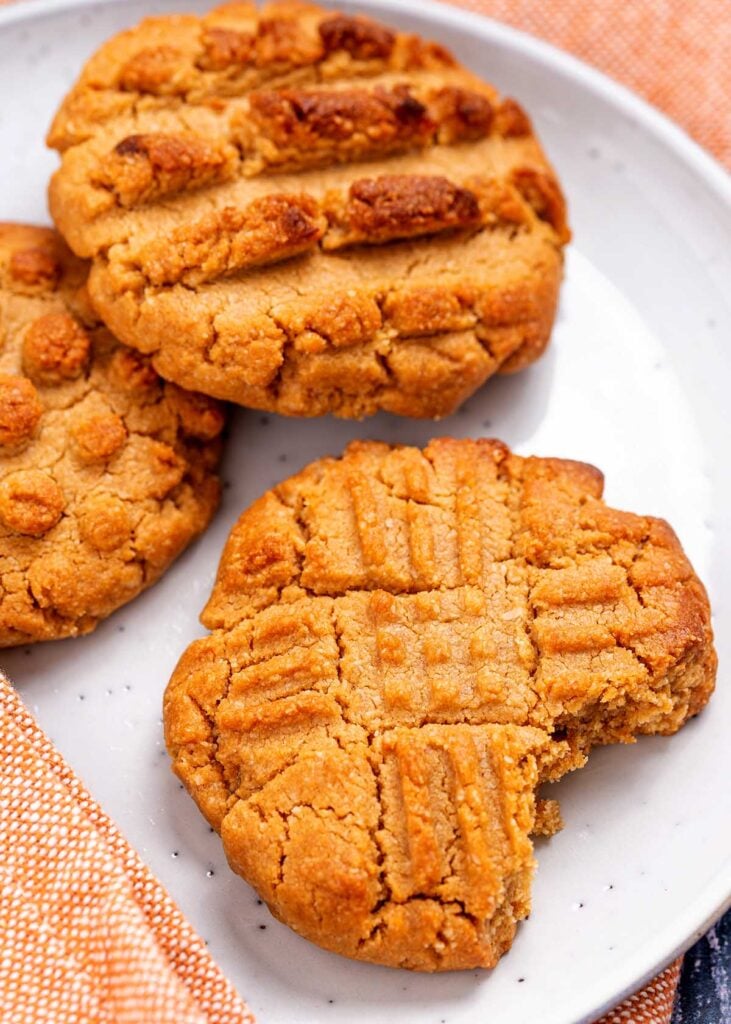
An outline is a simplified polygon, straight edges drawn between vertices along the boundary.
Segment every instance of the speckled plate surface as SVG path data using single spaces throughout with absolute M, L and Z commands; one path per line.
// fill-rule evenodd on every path
M 454 417 L 438 426 L 380 417 L 365 423 L 299 422 L 241 412 L 234 422 L 225 466 L 226 498 L 214 525 L 157 586 L 84 639 L 3 653 L 0 661 L 50 735 L 210 943 L 211 951 L 265 1024 L 370 1024 L 374 1021 L 575 1024 L 593 1019 L 689 944 L 729 902 L 731 891 L 731 745 L 728 741 L 731 695 L 725 676 L 729 643 L 729 568 L 728 395 L 731 378 L 731 188 L 724 172 L 667 121 L 618 86 L 547 46 L 475 16 L 425 2 L 376 1 L 340 6 L 362 9 L 438 39 L 529 108 L 567 189 L 575 234 L 553 346 L 539 363 L 517 376 L 491 382 Z M 721 660 L 720 686 L 708 710 L 675 737 L 595 752 L 587 769 L 556 786 L 566 822 L 566 830 L 539 848 L 533 915 L 521 928 L 512 951 L 494 972 L 420 976 L 349 962 L 319 950 L 272 919 L 250 889 L 228 871 L 217 840 L 171 775 L 161 739 L 160 696 L 178 655 L 201 628 L 197 622 L 228 530 L 241 509 L 279 478 L 357 436 L 422 443 L 438 433 L 499 436 L 521 452 L 590 460 L 606 472 L 608 501 L 617 506 L 670 519 L 711 593 Z M 51 114 L 85 58 L 104 38 L 150 11 L 205 8 L 203 3 L 34 0 L 0 11 L 0 219 L 46 221 L 45 184 L 56 160 L 42 145 Z

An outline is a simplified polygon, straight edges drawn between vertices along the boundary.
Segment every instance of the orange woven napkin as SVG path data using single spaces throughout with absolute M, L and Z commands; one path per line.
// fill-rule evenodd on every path
M 670 1024 L 676 992 L 679 980 L 682 961 L 682 957 L 675 961 L 649 984 L 601 1019 L 597 1024 Z
M 203 941 L 54 748 L 5 679 L 0 675 L 0 1018 L 3 1024 L 172 1024 L 254 1024 L 254 1018 L 211 959 Z
M 452 0 L 457 4 L 530 32 L 574 54 L 630 87 L 670 116 L 719 159 L 731 167 L 731 59 L 731 4 L 726 0 L 611 0 Z

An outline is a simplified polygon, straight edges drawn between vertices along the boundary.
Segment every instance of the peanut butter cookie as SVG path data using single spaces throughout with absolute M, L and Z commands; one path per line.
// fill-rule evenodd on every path
M 0 223 L 0 647 L 85 633 L 152 583 L 207 524 L 218 502 L 219 485 L 215 474 L 224 415 L 215 401 L 162 382 L 144 355 L 120 345 L 93 315 L 84 289 L 89 267 L 71 254 L 55 232 L 42 228 Z
M 628 742 L 641 733 L 672 733 L 704 706 L 713 688 L 716 664 L 706 593 L 665 521 L 613 510 L 602 502 L 603 476 L 589 465 L 555 459 L 516 457 L 501 442 L 440 440 L 420 449 L 354 442 L 340 459 L 321 459 L 263 496 L 241 516 L 225 547 L 214 590 L 201 619 L 212 634 L 191 644 L 179 663 L 165 696 L 166 741 L 177 773 L 223 841 L 231 866 L 254 886 L 278 918 L 323 947 L 359 959 L 427 971 L 494 966 L 529 910 L 533 858 L 529 834 L 549 834 L 561 826 L 556 802 L 534 800 L 535 785 L 581 765 L 593 744 Z
M 518 370 L 539 357 L 549 339 L 562 271 L 562 248 L 569 237 L 563 195 L 522 108 L 457 64 L 446 49 L 363 18 L 334 13 L 309 4 L 284 2 L 261 8 L 235 2 L 204 15 L 152 18 L 108 41 L 88 63 L 54 119 L 48 141 L 63 157 L 50 186 L 50 205 L 57 226 L 77 255 L 93 259 L 89 290 L 98 312 L 121 340 L 147 354 L 162 377 L 220 398 L 289 415 L 361 417 L 381 409 L 418 418 L 448 415 L 493 373 Z

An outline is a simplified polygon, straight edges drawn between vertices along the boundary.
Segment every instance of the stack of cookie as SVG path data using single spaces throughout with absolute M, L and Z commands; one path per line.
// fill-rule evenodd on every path
M 213 516 L 224 400 L 292 416 L 447 416 L 493 374 L 520 370 L 538 357 L 549 341 L 569 233 L 562 191 L 522 108 L 458 65 L 443 47 L 361 18 L 287 1 L 260 9 L 238 2 L 205 15 L 153 18 L 107 42 L 88 63 L 55 117 L 48 140 L 62 158 L 50 187 L 50 208 L 59 233 L 14 225 L 0 226 L 0 645 L 81 634 L 154 581 Z M 516 457 L 500 441 L 443 439 L 420 450 L 375 442 L 351 444 L 342 457 L 322 459 L 270 491 L 244 512 L 228 540 L 203 622 L 212 632 L 185 652 L 166 691 L 164 727 L 175 770 L 223 841 L 231 866 L 254 885 L 276 915 L 314 942 L 348 956 L 420 970 L 492 967 L 530 909 L 533 833 L 550 834 L 562 825 L 556 801 L 536 798 L 536 787 L 584 764 L 592 745 L 675 731 L 704 706 L 713 688 L 715 661 L 706 594 L 667 523 L 607 508 L 598 470 L 566 460 Z

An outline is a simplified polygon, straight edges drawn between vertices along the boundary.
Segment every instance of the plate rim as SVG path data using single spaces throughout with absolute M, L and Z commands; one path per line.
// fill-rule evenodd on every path
M 668 116 L 632 90 L 575 56 L 546 41 L 482 14 L 436 0 L 345 0 L 345 4 L 370 9 L 380 17 L 397 19 L 414 11 L 436 25 L 447 26 L 457 31 L 477 35 L 506 49 L 516 51 L 551 72 L 564 76 L 632 119 L 640 131 L 650 134 L 724 205 L 731 208 L 731 176 L 718 159 L 706 150 Z M 621 973 L 625 980 L 608 994 L 607 990 L 578 1016 L 566 1020 L 566 1024 L 590 1024 L 640 989 L 705 934 L 731 906 L 731 855 L 725 868 L 715 874 L 691 904 L 655 938 L 653 955 L 643 956 L 641 951 L 629 956 Z M 125 0 L 18 0 L 0 9 L 0 31 L 20 23 L 89 7 L 107 7 L 123 4 Z M 337 6 L 337 0 L 322 0 L 325 6 Z M 186 0 L 180 0 L 180 9 L 186 8 Z

